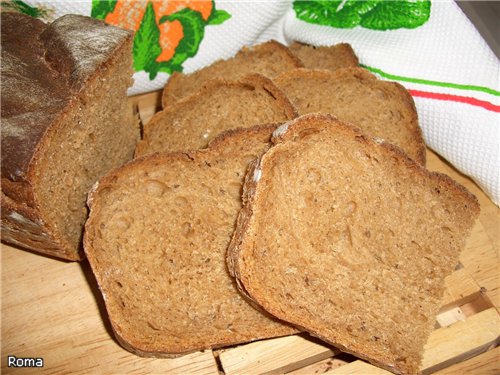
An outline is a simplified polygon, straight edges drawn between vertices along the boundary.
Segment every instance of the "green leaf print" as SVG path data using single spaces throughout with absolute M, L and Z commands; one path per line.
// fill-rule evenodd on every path
M 155 60 L 162 52 L 159 42 L 160 35 L 160 31 L 157 24 L 156 25 L 155 15 L 152 3 L 149 3 L 146 10 L 140 26 L 135 35 L 133 46 L 134 68 L 137 72 L 143 70 L 149 73 L 150 80 L 153 80 L 158 73 L 159 67 Z
M 187 8 L 185 8 L 177 12 L 162 17 L 159 22 L 160 24 L 167 21 L 179 21 L 182 25 L 184 33 L 184 37 L 179 43 L 175 50 L 175 53 L 172 59 L 168 62 L 172 70 L 177 70 L 182 69 L 181 65 L 187 58 L 195 56 L 197 52 L 204 34 L 205 23 L 200 12 Z
M 92 0 L 91 18 L 92 17 L 98 19 L 104 20 L 107 14 L 113 11 L 116 5 L 117 0 Z
M 426 22 L 430 17 L 431 1 L 424 1 L 384 1 L 379 4 L 371 11 L 366 14 L 361 21 L 360 25 L 366 28 L 377 30 L 387 30 L 403 28 L 415 28 L 420 26 Z
M 48 9 L 46 9 L 42 6 L 38 7 L 34 7 L 28 4 L 23 1 L 17 0 L 9 0 L 1 2 L 1 7 L 5 9 L 19 12 L 30 16 L 34 18 L 42 18 L 48 15 Z
M 214 7 L 214 11 L 213 11 L 208 19 L 208 25 L 217 25 L 221 24 L 230 18 L 231 18 L 231 15 L 227 12 L 223 10 L 216 10 Z
M 295 1 L 293 5 L 297 18 L 310 23 L 335 27 L 340 28 L 351 28 L 357 26 L 361 21 L 362 16 L 373 8 L 377 4 L 377 0 L 369 1 L 352 1 L 336 0 L 332 1 L 326 0 L 320 0 L 318 1 Z
M 389 30 L 403 28 L 415 28 L 427 22 L 430 16 L 430 11 L 431 5 L 430 0 L 396 0 L 392 1 L 380 0 L 337 0 L 331 1 L 325 0 L 311 1 L 295 0 L 293 6 L 297 18 L 309 23 L 341 28 L 352 28 L 359 26 L 375 30 Z

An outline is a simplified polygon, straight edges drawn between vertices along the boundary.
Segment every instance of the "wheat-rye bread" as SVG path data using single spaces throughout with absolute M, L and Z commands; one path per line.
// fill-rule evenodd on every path
M 84 240 L 86 253 L 103 295 L 111 324 L 116 336 L 123 346 L 134 353 L 145 356 L 173 357 L 194 351 L 241 343 L 263 338 L 287 335 L 298 330 L 277 321 L 254 308 L 240 294 L 226 267 L 225 256 L 241 203 L 241 187 L 248 163 L 267 149 L 272 132 L 276 126 L 269 125 L 228 131 L 213 141 L 207 149 L 189 153 L 161 153 L 144 156 L 114 171 L 103 178 L 90 194 L 89 203 L 91 209 Z

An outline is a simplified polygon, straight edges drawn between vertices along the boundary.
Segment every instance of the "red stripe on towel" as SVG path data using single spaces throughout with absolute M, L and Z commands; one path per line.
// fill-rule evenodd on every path
M 417 90 L 409 89 L 410 94 L 415 97 L 420 97 L 439 100 L 459 102 L 481 107 L 494 112 L 500 113 L 500 106 L 489 102 L 470 97 L 448 94 L 436 93 Z

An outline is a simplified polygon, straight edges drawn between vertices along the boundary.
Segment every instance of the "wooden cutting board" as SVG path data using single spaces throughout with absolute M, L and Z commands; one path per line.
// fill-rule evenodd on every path
M 248 374 L 279 373 L 308 374 L 328 372 L 334 374 L 377 374 L 387 373 L 304 334 L 288 337 L 261 341 L 220 350 L 199 352 L 174 359 L 140 358 L 124 350 L 113 337 L 102 298 L 88 263 L 71 263 L 50 258 L 2 244 L 1 255 L 2 285 L 1 368 L 3 373 L 48 373 L 53 374 L 84 373 L 211 374 Z M 500 231 L 500 210 L 475 184 L 429 150 L 428 155 L 428 169 L 446 173 L 465 186 L 477 196 L 481 204 L 481 213 L 461 257 L 461 266 L 447 280 L 447 289 L 442 309 L 437 319 L 436 327 L 426 347 L 423 366 L 424 373 L 456 374 L 461 373 L 500 373 L 500 351 L 497 347 L 500 335 L 499 235 Z M 158 108 L 159 92 L 130 98 L 131 104 L 137 108 L 143 122 L 147 121 Z M 39 358 L 43 360 L 43 368 L 22 368 L 8 367 L 8 356 L 12 362 L 21 363 L 23 358 Z

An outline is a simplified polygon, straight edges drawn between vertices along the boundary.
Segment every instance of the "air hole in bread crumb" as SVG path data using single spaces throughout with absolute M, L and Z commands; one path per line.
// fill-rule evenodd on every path
M 114 220 L 113 224 L 118 230 L 123 231 L 129 228 L 130 226 L 130 221 L 124 218 L 120 218 L 115 220 Z
M 305 138 L 306 137 L 310 136 L 319 132 L 319 129 L 312 128 L 308 128 L 303 130 L 298 133 L 298 138 L 301 139 Z
M 160 197 L 166 192 L 168 188 L 167 185 L 160 181 L 156 180 L 147 180 L 146 182 L 145 180 L 143 187 L 145 192 L 151 196 Z
M 175 204 L 179 206 L 187 206 L 188 204 L 188 199 L 184 197 L 180 196 L 179 196 L 175 198 Z
M 322 179 L 321 174 L 321 172 L 316 169 L 312 168 L 311 168 L 307 170 L 307 174 L 306 174 L 308 182 L 309 181 L 315 184 L 320 183 Z
M 147 323 L 149 327 L 156 331 L 160 331 L 160 328 L 154 324 L 149 321 Z
M 355 213 L 357 209 L 357 205 L 356 202 L 352 201 L 349 201 L 346 205 L 344 212 L 344 216 L 346 217 L 350 217 L 351 216 Z
M 361 143 L 366 143 L 366 137 L 363 135 L 356 135 L 355 138 L 355 140 Z
M 194 230 L 190 222 L 184 222 L 182 225 L 182 232 L 184 237 L 192 237 L 194 233 Z

